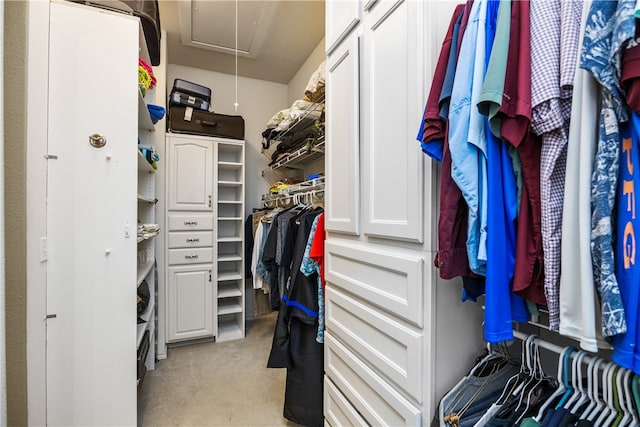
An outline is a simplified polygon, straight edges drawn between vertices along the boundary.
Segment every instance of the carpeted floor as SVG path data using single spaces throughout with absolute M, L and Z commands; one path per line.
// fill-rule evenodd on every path
M 271 313 L 246 323 L 246 339 L 219 343 L 201 343 L 168 348 L 168 358 L 158 362 L 154 371 L 147 372 L 142 392 L 138 399 L 138 425 L 151 426 L 298 426 L 282 417 L 286 369 L 266 369 L 277 313 Z

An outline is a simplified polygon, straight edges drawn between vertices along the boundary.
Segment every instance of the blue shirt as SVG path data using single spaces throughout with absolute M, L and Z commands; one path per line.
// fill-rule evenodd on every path
M 487 168 L 485 120 L 479 113 L 476 106 L 482 87 L 485 68 L 485 28 L 487 5 L 486 0 L 476 0 L 472 5 L 467 26 L 462 39 L 456 72 L 452 91 L 449 114 L 449 146 L 452 163 L 452 178 L 460 189 L 469 209 L 467 247 L 470 268 L 475 274 L 486 275 L 486 249 L 487 213 Z
M 634 369 L 634 352 L 636 358 L 640 356 L 636 351 L 636 346 L 638 329 L 637 325 L 638 304 L 640 300 L 640 257 L 636 254 L 637 240 L 640 236 L 640 199 L 636 193 L 640 188 L 640 156 L 638 148 L 640 141 L 640 118 L 633 112 L 632 121 L 632 133 L 628 125 L 620 125 L 620 133 L 622 144 L 619 159 L 619 181 L 617 187 L 617 219 L 615 257 L 615 271 L 627 321 L 627 332 L 614 337 L 612 358 L 615 363 L 625 368 Z M 640 368 L 639 362 L 635 369 Z
M 488 130 L 488 118 L 485 119 L 487 143 L 488 185 L 487 189 L 488 217 L 487 256 L 484 338 L 487 342 L 496 343 L 514 339 L 512 320 L 528 322 L 528 313 L 524 301 L 512 293 L 511 289 L 515 265 L 516 241 L 517 189 L 515 175 L 508 147 Z M 488 64 L 495 34 L 498 6 L 501 4 L 510 9 L 510 4 L 496 0 L 488 0 L 486 60 Z

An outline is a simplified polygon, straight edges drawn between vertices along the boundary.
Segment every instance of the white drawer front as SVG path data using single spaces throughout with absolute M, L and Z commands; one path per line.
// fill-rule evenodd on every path
M 421 334 L 410 329 L 373 308 L 358 301 L 327 285 L 326 292 L 327 301 L 325 314 L 327 328 L 333 336 L 352 349 L 364 360 L 411 395 L 418 403 L 422 403 L 423 395 L 422 383 L 423 363 L 423 340 Z
M 386 310 L 420 327 L 423 327 L 423 317 L 424 257 L 400 252 L 386 247 L 377 247 L 371 244 L 361 245 L 344 243 L 329 239 L 326 243 L 326 280 L 357 295 L 361 298 Z
M 325 371 L 330 380 L 338 387 L 369 425 L 401 426 L 407 426 L 420 427 L 422 422 L 421 411 L 405 398 L 388 383 L 380 377 L 343 345 L 338 342 L 328 331 L 325 335 Z
M 210 231 L 206 232 L 173 232 L 169 233 L 168 244 L 168 249 L 179 248 L 202 247 L 211 247 L 213 240 L 213 233 Z
M 190 264 L 211 263 L 213 260 L 213 248 L 187 248 L 183 249 L 169 249 L 169 265 L 184 264 Z
M 213 230 L 213 216 L 209 215 L 201 215 L 191 214 L 189 215 L 169 215 L 169 231 L 207 230 Z
M 324 412 L 325 422 L 330 426 L 357 426 L 366 427 L 369 425 L 366 422 L 333 383 L 325 375 L 324 384 Z

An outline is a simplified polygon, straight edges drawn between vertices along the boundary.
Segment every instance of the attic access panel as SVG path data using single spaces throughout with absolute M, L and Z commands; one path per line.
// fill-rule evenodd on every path
M 235 55 L 235 42 L 236 2 L 232 0 L 193 0 L 180 2 L 180 27 L 183 45 L 202 48 Z M 238 10 L 238 55 L 252 58 L 256 58 L 268 34 L 278 6 L 278 1 L 247 1 L 243 0 L 237 2 Z

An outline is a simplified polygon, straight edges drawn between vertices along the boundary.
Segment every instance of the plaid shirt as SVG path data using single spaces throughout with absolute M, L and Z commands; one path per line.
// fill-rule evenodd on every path
M 551 330 L 559 330 L 559 293 L 561 232 L 566 162 L 566 148 L 568 137 L 571 104 L 572 84 L 577 62 L 580 30 L 582 3 L 577 0 L 570 1 L 531 1 L 531 8 L 532 121 L 532 131 L 542 137 L 541 168 L 540 172 L 541 184 L 541 214 L 545 277 L 545 296 L 548 304 Z

